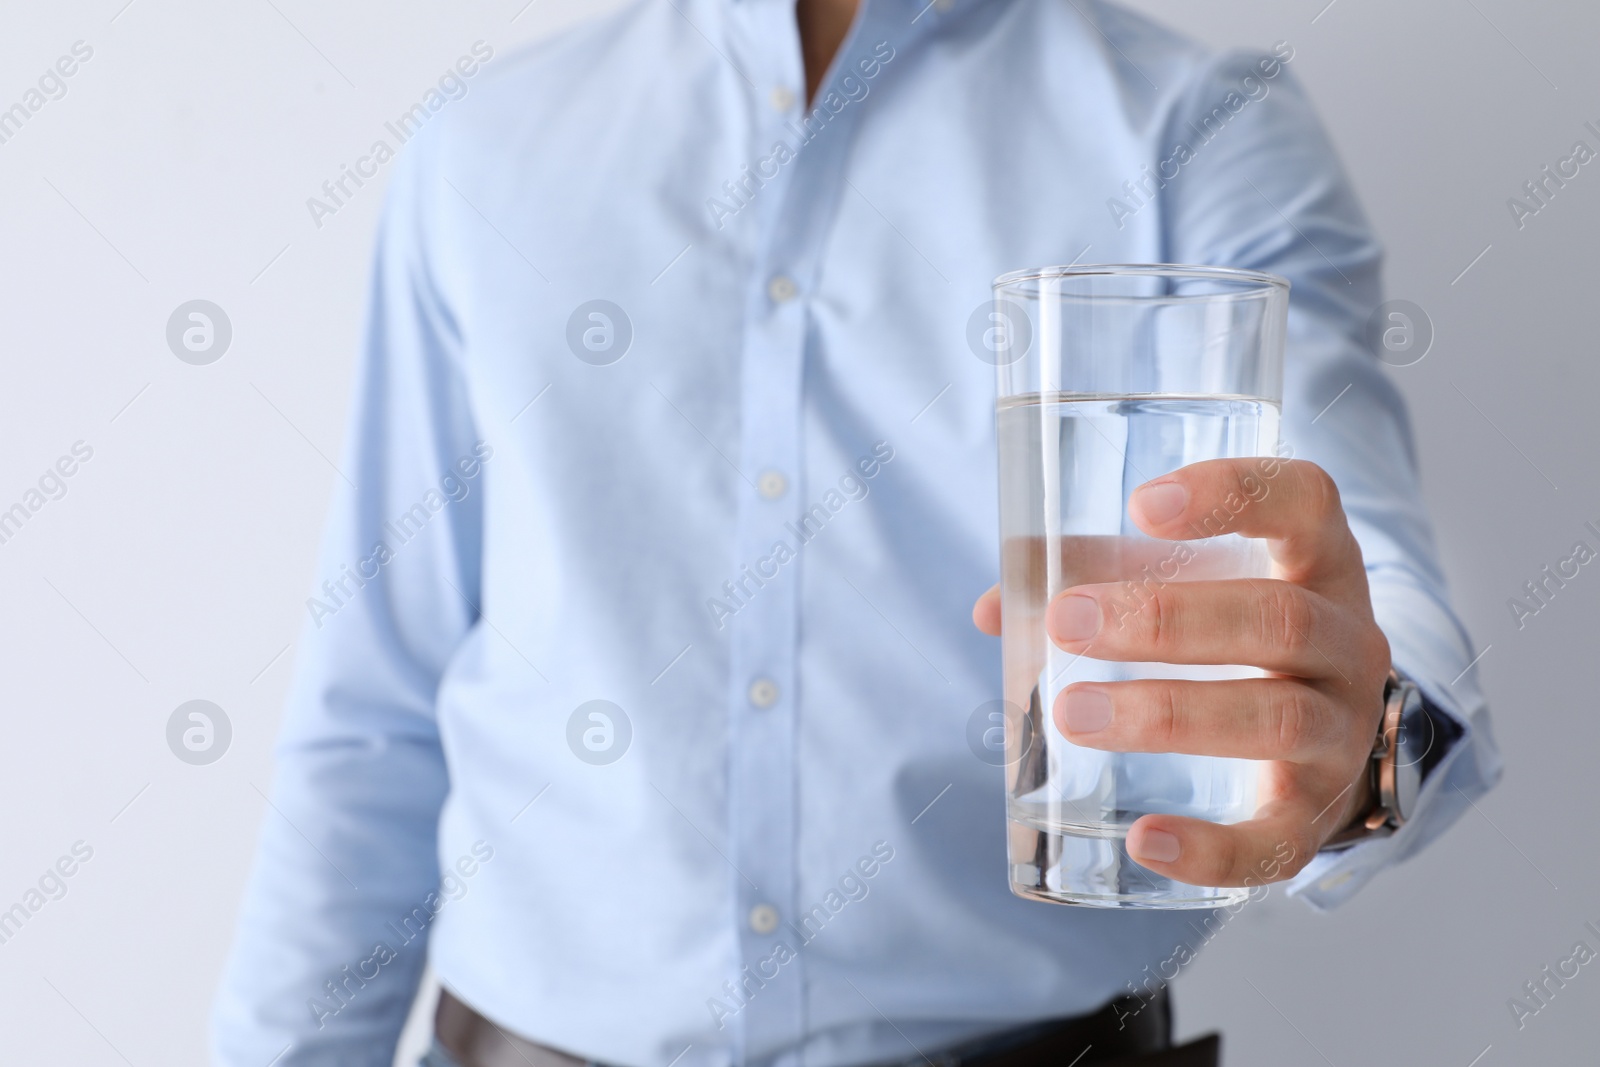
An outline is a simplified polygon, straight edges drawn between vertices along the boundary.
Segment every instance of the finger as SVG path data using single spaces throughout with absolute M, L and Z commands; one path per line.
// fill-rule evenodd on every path
M 1128 832 L 1127 845 L 1130 856 L 1138 863 L 1159 874 L 1190 885 L 1210 887 L 1238 887 L 1263 885 L 1295 876 L 1314 857 L 1320 840 L 1312 825 L 1318 812 L 1305 803 L 1287 801 L 1261 808 L 1254 819 L 1230 825 L 1221 825 L 1198 819 L 1168 815 L 1147 815 L 1138 820 Z
M 1235 680 L 1189 681 L 1157 679 L 1071 685 L 1058 696 L 1054 710 L 1055 723 L 1069 741 L 1084 747 L 1121 752 L 1170 752 L 1302 763 L 1322 759 L 1350 747 L 1352 716 L 1330 697 L 1312 686 L 1290 679 L 1264 678 Z
M 1061 649 L 1103 660 L 1192 664 L 1243 664 L 1304 678 L 1339 677 L 1349 681 L 1356 676 L 1353 666 L 1366 661 L 1358 654 L 1359 632 L 1352 616 L 1322 596 L 1285 581 L 1270 579 L 1236 579 L 1221 581 L 1123 583 L 1073 587 L 1057 597 L 1048 610 L 1045 624 L 1050 637 Z
M 1267 457 L 1202 461 L 1148 482 L 1130 495 L 1129 515 L 1149 535 L 1166 540 L 1192 540 L 1230 533 L 1272 540 L 1271 555 L 1289 580 L 1315 587 L 1326 584 L 1342 588 L 1358 575 L 1364 583 L 1360 552 L 1346 520 L 1336 484 L 1322 468 L 1310 462 Z
M 1001 632 L 1001 604 L 998 584 L 992 587 L 978 598 L 973 607 L 972 618 L 977 629 L 990 636 L 999 636 Z

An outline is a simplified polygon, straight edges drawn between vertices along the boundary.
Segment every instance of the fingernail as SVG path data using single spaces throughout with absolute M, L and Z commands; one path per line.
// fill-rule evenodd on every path
M 1066 692 L 1064 698 L 1063 717 L 1067 731 L 1074 733 L 1092 733 L 1103 729 L 1110 723 L 1113 712 L 1112 703 L 1102 691 L 1073 689 Z
M 1166 482 L 1143 486 L 1135 495 L 1142 514 L 1150 523 L 1161 524 L 1177 518 L 1186 508 L 1189 496 L 1187 490 L 1180 484 L 1173 482 Z
M 1170 833 L 1158 830 L 1147 830 L 1140 836 L 1138 849 L 1134 853 L 1135 859 L 1166 863 L 1176 862 L 1181 853 L 1181 846 L 1178 838 Z
M 1058 599 L 1051 605 L 1048 622 L 1050 630 L 1056 638 L 1063 641 L 1080 642 L 1090 640 L 1098 633 L 1101 623 L 1101 611 L 1097 602 L 1091 598 L 1079 595 L 1069 595 Z

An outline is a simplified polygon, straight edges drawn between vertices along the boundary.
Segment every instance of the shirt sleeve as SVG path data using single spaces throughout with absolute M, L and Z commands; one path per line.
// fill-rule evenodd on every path
M 1414 445 L 1403 400 L 1366 340 L 1366 323 L 1382 300 L 1381 252 L 1318 118 L 1291 71 L 1293 51 L 1282 44 L 1273 55 L 1224 55 L 1197 71 L 1166 113 L 1157 178 L 1170 260 L 1237 267 L 1278 273 L 1291 281 L 1282 434 L 1294 457 L 1316 462 L 1333 476 L 1364 555 L 1377 620 L 1391 643 L 1394 665 L 1423 689 L 1441 728 L 1428 730 L 1434 746 L 1415 814 L 1397 834 L 1317 857 L 1291 884 L 1288 891 L 1324 908 L 1348 899 L 1381 868 L 1413 854 L 1442 832 L 1500 777 L 1501 763 L 1473 667 L 1476 652 L 1450 605 L 1418 483 Z
M 424 181 L 418 142 L 397 162 L 381 225 L 347 443 L 284 720 L 256 856 L 234 944 L 212 1013 L 213 1060 L 238 1067 L 389 1064 L 423 968 L 429 922 L 439 906 L 435 832 L 448 782 L 434 707 L 441 676 L 477 619 L 483 495 L 481 466 L 492 450 L 476 436 L 460 371 L 458 327 L 431 279 L 423 225 L 438 179 Z

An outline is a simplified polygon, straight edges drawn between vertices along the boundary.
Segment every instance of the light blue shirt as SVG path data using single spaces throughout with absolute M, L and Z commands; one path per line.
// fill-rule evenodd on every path
M 993 369 L 968 346 L 969 320 L 1003 270 L 1074 261 L 1219 263 L 1282 274 L 1293 281 L 1284 424 L 1289 445 L 1334 474 L 1366 557 L 1375 605 L 1396 659 L 1462 731 L 1427 781 L 1419 815 L 1396 836 L 1315 861 L 1294 890 L 1326 907 L 1438 835 L 1499 773 L 1468 640 L 1451 612 L 1421 504 L 1404 407 L 1363 334 L 1380 297 L 1379 248 L 1294 73 L 1293 46 L 1222 56 L 1095 0 L 870 0 L 809 113 L 792 3 L 780 0 L 645 0 L 523 54 L 492 58 L 393 161 L 350 436 L 288 707 L 256 866 L 214 1017 L 218 1059 L 234 1066 L 388 1063 L 426 956 L 449 988 L 506 1029 L 583 1056 L 630 1067 L 819 1066 L 905 1059 L 1008 1024 L 1088 1011 L 1173 969 L 1177 946 L 1201 947 L 1193 913 L 1108 913 L 1025 902 L 1007 892 L 1002 771 L 968 745 L 973 711 L 1000 696 L 999 643 L 972 628 L 970 606 L 998 574 Z

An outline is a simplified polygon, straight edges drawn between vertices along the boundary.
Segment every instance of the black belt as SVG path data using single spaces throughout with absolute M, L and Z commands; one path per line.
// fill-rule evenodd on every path
M 1220 1039 L 1214 1033 L 1178 1048 L 1171 1045 L 1170 1005 L 1164 989 L 1147 1002 L 1123 997 L 1088 1015 L 1034 1025 L 933 1054 L 931 1067 L 1216 1067 L 1220 1062 Z M 499 1027 L 447 991 L 442 989 L 435 1020 L 436 1039 L 461 1067 L 585 1067 L 586 1059 L 526 1039 Z M 908 1063 L 924 1064 L 921 1057 Z

